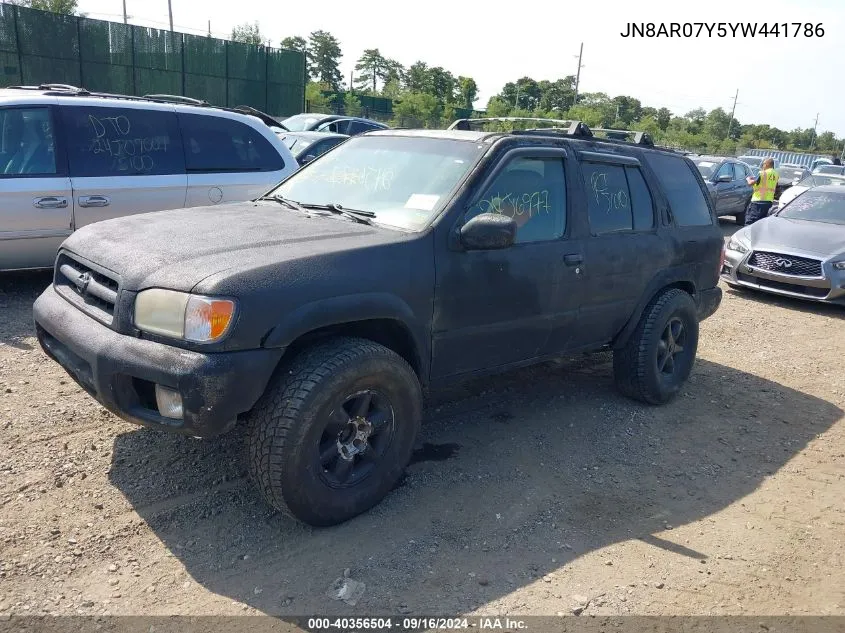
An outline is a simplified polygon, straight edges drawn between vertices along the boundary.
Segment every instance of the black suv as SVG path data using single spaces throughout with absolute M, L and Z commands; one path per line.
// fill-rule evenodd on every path
M 564 129 L 491 132 L 458 129 L 379 131 L 357 136 L 311 162 L 258 201 L 199 209 L 166 211 L 104 221 L 79 230 L 67 239 L 57 257 L 53 284 L 35 301 L 34 313 L 40 345 L 91 395 L 119 417 L 142 425 L 202 437 L 218 436 L 243 419 L 250 425 L 248 449 L 251 474 L 268 503 L 316 526 L 347 520 L 378 503 L 396 483 L 411 457 L 426 390 L 472 376 L 522 366 L 582 351 L 613 349 L 615 381 L 623 394 L 647 403 L 666 403 L 677 393 L 693 368 L 701 320 L 715 312 L 722 298 L 717 282 L 724 244 L 702 177 L 689 158 L 655 148 L 642 136 L 637 143 L 601 139 L 577 121 Z

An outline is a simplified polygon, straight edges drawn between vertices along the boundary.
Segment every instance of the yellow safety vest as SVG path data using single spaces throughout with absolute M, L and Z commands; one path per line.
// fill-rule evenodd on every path
M 759 179 L 759 183 L 754 183 L 753 188 L 752 201 L 773 201 L 778 180 L 778 175 L 775 169 L 772 168 L 760 171 Z

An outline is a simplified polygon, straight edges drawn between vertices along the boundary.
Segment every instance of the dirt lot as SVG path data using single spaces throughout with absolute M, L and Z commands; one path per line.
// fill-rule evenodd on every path
M 435 397 L 430 404 L 417 451 L 402 485 L 374 510 L 340 527 L 313 530 L 268 511 L 247 480 L 240 432 L 210 443 L 137 428 L 106 413 L 40 351 L 33 336 L 30 307 L 50 275 L 21 273 L 0 280 L 0 614 L 397 614 L 570 614 L 845 614 L 845 310 L 726 290 L 723 306 L 703 327 L 697 367 L 682 397 L 664 408 L 644 407 L 620 397 L 613 389 L 608 355 L 586 357 L 477 382 Z M 326 591 L 345 572 L 366 586 L 355 606 L 331 598 Z

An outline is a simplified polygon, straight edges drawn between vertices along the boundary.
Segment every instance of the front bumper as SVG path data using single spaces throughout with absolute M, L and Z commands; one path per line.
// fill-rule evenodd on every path
M 838 305 L 845 305 L 845 271 L 838 271 L 829 265 L 822 267 L 823 277 L 809 277 L 783 274 L 747 265 L 752 252 L 743 253 L 727 249 L 723 267 L 720 276 L 730 286 L 755 289 L 782 296 Z
M 117 333 L 79 310 L 64 299 L 50 285 L 35 302 L 33 309 L 38 339 L 44 351 L 64 368 L 77 383 L 111 412 L 128 421 L 141 425 L 193 436 L 212 437 L 228 431 L 235 425 L 238 415 L 251 409 L 263 392 L 282 354 L 282 350 L 257 350 L 217 353 L 200 353 Z M 182 398 L 184 414 L 180 420 L 159 415 L 154 394 L 156 384 L 178 391 Z

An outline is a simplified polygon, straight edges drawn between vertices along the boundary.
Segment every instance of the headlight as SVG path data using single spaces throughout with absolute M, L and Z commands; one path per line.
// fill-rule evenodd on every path
M 749 251 L 749 247 L 732 237 L 729 242 L 727 247 L 729 251 L 730 250 L 738 252 L 744 254 Z
M 841 261 L 835 262 L 833 264 L 833 268 L 837 270 L 845 270 L 845 260 Z
M 139 293 L 135 301 L 134 321 L 139 330 L 194 342 L 212 342 L 221 339 L 227 332 L 233 320 L 235 305 L 233 300 L 196 295 L 164 289 L 149 289 Z

